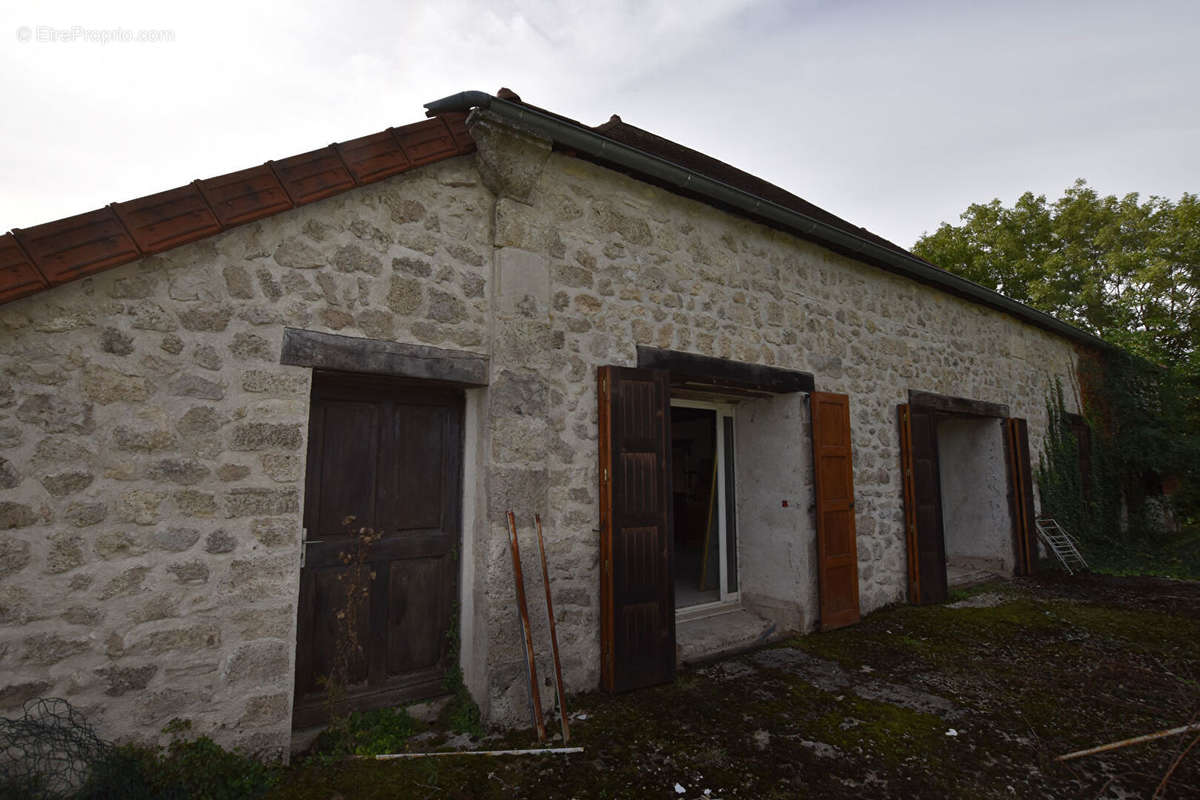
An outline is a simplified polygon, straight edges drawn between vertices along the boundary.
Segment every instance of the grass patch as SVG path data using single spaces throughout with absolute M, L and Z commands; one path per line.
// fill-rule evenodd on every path
M 1152 655 L 1196 655 L 1200 640 L 1200 619 L 1170 616 L 1146 610 L 1060 602 L 1050 605 L 1050 613 L 1066 623 L 1083 629 L 1094 635 L 1106 637 L 1120 643 L 1122 648 Z
M 351 755 L 370 756 L 405 751 L 410 737 L 419 730 L 420 724 L 410 716 L 406 709 L 383 708 L 364 712 L 353 712 L 346 717 L 337 719 L 318 736 L 313 746 L 313 756 L 320 761 L 339 760 Z
M 938 717 L 890 704 L 866 700 L 847 694 L 834 708 L 814 721 L 813 728 L 822 741 L 848 751 L 861 747 L 880 757 L 887 765 L 896 766 L 913 757 L 926 762 L 936 762 L 944 752 L 946 724 Z

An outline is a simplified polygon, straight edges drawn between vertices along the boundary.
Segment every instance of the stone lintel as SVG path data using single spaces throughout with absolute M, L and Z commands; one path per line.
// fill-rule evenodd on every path
M 280 364 L 350 372 L 442 381 L 473 386 L 488 385 L 489 357 L 476 353 L 290 328 L 285 327 Z
M 743 389 L 770 393 L 813 392 L 815 383 L 811 373 L 743 362 L 665 349 L 637 346 L 637 366 L 641 368 L 664 369 L 670 373 L 672 384 L 702 385 L 717 388 Z
M 909 389 L 909 404 L 941 413 L 1000 418 L 1006 418 L 1010 416 L 1008 405 L 944 395 L 930 392 Z

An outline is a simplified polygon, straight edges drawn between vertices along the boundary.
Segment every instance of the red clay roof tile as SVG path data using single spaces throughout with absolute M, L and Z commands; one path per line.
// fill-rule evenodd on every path
M 282 212 L 424 164 L 474 151 L 474 143 L 467 133 L 464 114 L 454 113 L 404 126 L 244 170 L 222 175 L 87 213 L 0 236 L 0 303 L 211 235 L 240 224 Z
M 438 117 L 412 125 L 396 130 L 401 143 L 414 166 L 433 162 L 459 152 L 463 149 L 455 139 L 453 134 L 445 122 Z
M 13 235 L 10 233 L 0 237 L 0 303 L 10 301 L 41 290 L 49 285 L 21 248 Z
M 408 169 L 411 164 L 393 129 L 389 128 L 385 131 L 341 143 L 337 147 L 351 173 L 359 183 L 373 182 Z
M 458 148 L 468 151 L 474 150 L 474 140 L 470 137 L 466 123 L 467 114 L 459 113 L 445 113 L 438 116 L 444 121 Z
M 269 166 L 263 165 L 195 182 L 223 227 L 233 226 L 291 209 L 293 205 L 287 193 L 274 172 Z
M 25 229 L 14 229 L 13 234 L 50 284 L 58 285 L 137 258 L 141 253 L 112 208 L 105 208 Z
M 306 204 L 341 192 L 353 187 L 355 182 L 343 163 L 334 145 L 328 147 L 268 163 L 275 172 L 294 205 Z
M 221 226 L 195 184 L 113 205 L 115 211 L 143 253 L 148 254 L 164 250 L 220 232 Z

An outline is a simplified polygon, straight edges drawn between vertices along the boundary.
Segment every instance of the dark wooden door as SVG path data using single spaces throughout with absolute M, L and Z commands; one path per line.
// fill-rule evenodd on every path
M 937 415 L 929 410 L 902 403 L 898 408 L 910 585 L 909 600 L 915 604 L 941 603 L 948 599 L 948 593 L 936 427 Z
M 852 624 L 860 620 L 852 449 L 849 410 L 849 397 L 845 395 L 815 392 L 810 397 L 817 526 L 821 630 L 828 630 Z
M 339 652 L 350 653 L 341 712 L 390 705 L 439 694 L 452 649 L 447 637 L 457 597 L 462 463 L 462 394 L 454 389 L 421 387 L 382 379 L 318 373 L 314 377 L 310 418 L 304 519 L 307 541 L 299 603 L 294 725 L 300 727 L 320 722 L 329 710 L 322 680 L 334 672 Z M 345 623 L 351 574 L 356 532 L 364 527 L 379 534 L 366 551 L 361 579 L 366 595 L 357 606 L 357 649 L 349 640 Z
M 1019 418 L 1010 418 L 1004 420 L 1009 489 L 1010 511 L 1013 523 L 1014 546 L 1016 553 L 1016 575 L 1030 575 L 1035 571 L 1037 555 L 1034 506 L 1027 421 Z
M 666 371 L 602 366 L 598 372 L 599 411 L 598 418 L 600 462 L 602 684 L 608 691 L 625 691 L 672 681 L 675 664 L 675 630 L 671 531 L 669 382 Z

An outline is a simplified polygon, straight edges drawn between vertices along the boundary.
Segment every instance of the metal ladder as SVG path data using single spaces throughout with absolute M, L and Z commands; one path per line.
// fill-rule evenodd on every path
M 1077 572 L 1089 569 L 1087 563 L 1078 549 L 1078 540 L 1064 529 L 1053 518 L 1042 518 L 1034 520 L 1040 540 L 1057 558 L 1069 575 L 1073 575 Z

